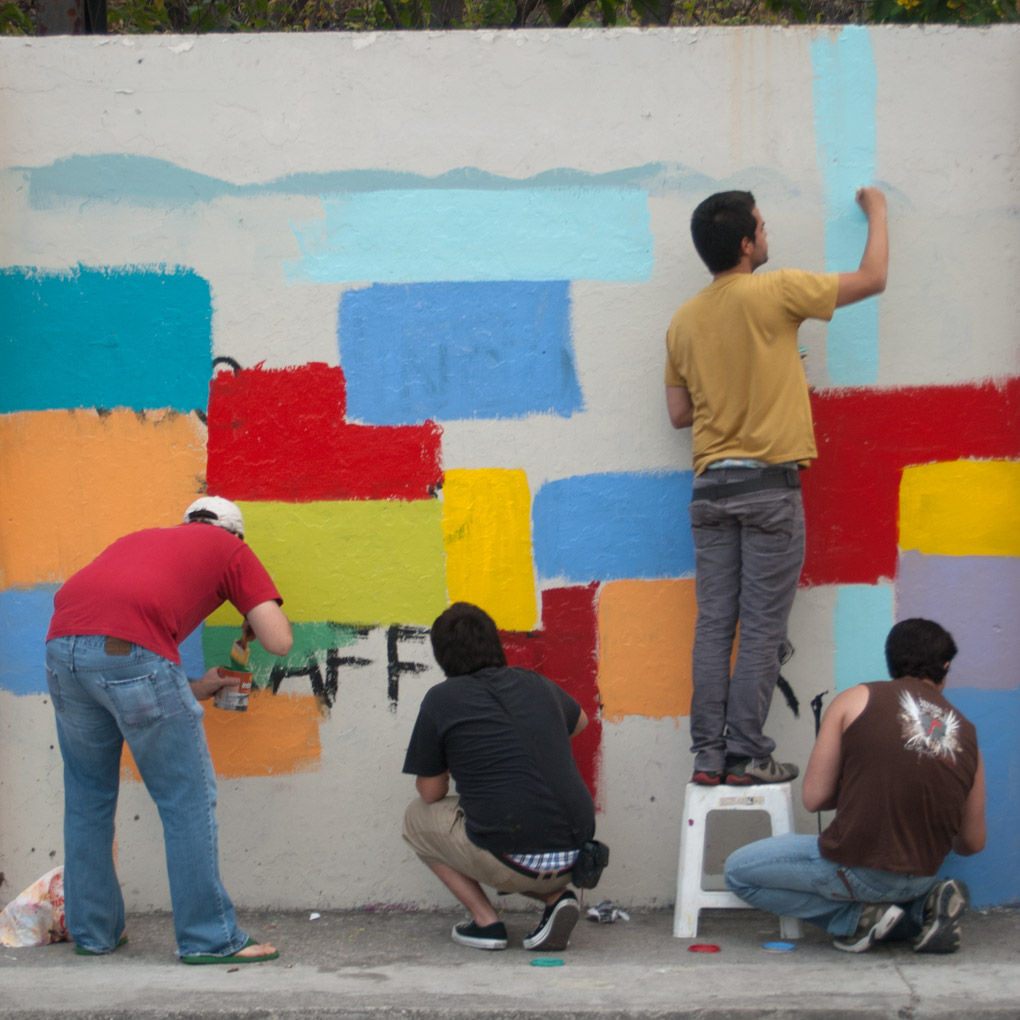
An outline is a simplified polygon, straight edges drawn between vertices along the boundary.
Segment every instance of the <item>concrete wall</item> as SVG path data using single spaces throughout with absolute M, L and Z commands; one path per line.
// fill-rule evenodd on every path
M 946 865 L 970 882 L 978 904 L 1020 899 L 1019 725 L 1020 437 L 1018 342 L 1020 256 L 1020 30 L 756 29 L 287 36 L 0 39 L 0 491 L 0 864 L 9 897 L 61 860 L 61 769 L 41 659 L 54 588 L 120 533 L 173 522 L 204 487 L 242 503 L 252 546 L 276 576 L 298 635 L 286 663 L 257 655 L 259 691 L 245 717 L 207 709 L 206 724 L 220 782 L 222 853 L 226 882 L 240 904 L 317 908 L 451 903 L 399 840 L 400 814 L 413 789 L 399 767 L 421 695 L 437 679 L 425 628 L 450 599 L 483 603 L 506 633 L 512 657 L 563 682 L 596 718 L 576 749 L 615 857 L 599 894 L 632 905 L 672 902 L 688 751 L 689 655 L 695 609 L 686 506 L 691 481 L 689 437 L 668 427 L 662 389 L 664 331 L 674 308 L 708 280 L 688 240 L 690 210 L 713 189 L 752 188 L 768 223 L 773 266 L 855 269 L 866 231 L 852 192 L 872 180 L 888 192 L 893 260 L 886 295 L 802 330 L 822 457 L 805 479 L 810 549 L 789 632 L 797 654 L 784 672 L 801 699 L 798 719 L 777 696 L 768 725 L 784 756 L 805 764 L 814 734 L 811 699 L 883 675 L 882 639 L 896 617 L 928 614 L 952 629 L 961 647 L 948 696 L 977 723 L 989 768 L 990 847 L 978 858 Z M 158 817 L 126 760 L 118 829 L 118 865 L 131 909 L 168 906 Z M 223 660 L 238 618 L 221 610 L 183 648 L 190 674 Z

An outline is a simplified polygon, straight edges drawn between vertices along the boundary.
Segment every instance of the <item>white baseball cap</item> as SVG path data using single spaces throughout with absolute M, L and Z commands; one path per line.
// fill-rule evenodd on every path
M 244 539 L 244 523 L 241 510 L 236 504 L 224 498 L 216 496 L 204 496 L 192 503 L 184 513 L 183 523 L 204 522 L 218 526 Z

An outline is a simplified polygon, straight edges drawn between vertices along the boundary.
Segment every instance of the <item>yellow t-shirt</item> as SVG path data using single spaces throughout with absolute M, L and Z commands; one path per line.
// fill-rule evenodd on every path
M 761 274 L 734 273 L 714 281 L 677 310 L 667 332 L 666 386 L 684 386 L 690 393 L 693 409 L 693 457 L 695 474 L 700 474 L 710 462 L 725 458 L 751 458 L 772 464 L 792 461 L 805 462 L 817 456 L 807 384 L 798 349 L 797 330 L 805 318 L 832 319 L 838 290 L 838 274 L 815 274 L 793 269 Z

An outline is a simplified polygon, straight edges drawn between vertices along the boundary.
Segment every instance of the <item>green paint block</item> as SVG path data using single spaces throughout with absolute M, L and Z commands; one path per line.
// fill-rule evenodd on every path
M 326 622 L 296 623 L 293 628 L 294 642 L 291 652 L 285 657 L 274 656 L 263 650 L 257 641 L 250 644 L 249 668 L 253 674 L 253 686 L 260 689 L 270 686 L 272 668 L 280 664 L 288 668 L 302 668 L 311 659 L 324 666 L 329 649 L 351 648 L 358 641 L 358 630 L 353 626 Z M 238 634 L 238 626 L 211 626 L 207 624 L 202 631 L 203 657 L 207 668 L 228 663 L 231 648 Z

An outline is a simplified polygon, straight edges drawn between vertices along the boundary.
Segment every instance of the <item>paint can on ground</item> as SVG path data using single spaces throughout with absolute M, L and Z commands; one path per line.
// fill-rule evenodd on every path
M 246 711 L 252 684 L 252 672 L 245 670 L 238 670 L 220 667 L 219 673 L 222 677 L 231 678 L 237 678 L 238 682 L 237 688 L 228 687 L 219 689 L 214 698 L 214 705 L 218 708 L 231 711 Z

